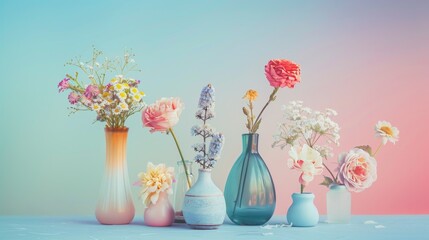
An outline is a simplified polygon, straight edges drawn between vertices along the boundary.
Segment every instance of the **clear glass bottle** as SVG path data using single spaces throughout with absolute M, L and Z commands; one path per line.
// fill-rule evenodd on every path
M 344 185 L 331 184 L 327 193 L 327 221 L 330 223 L 349 223 L 351 218 L 351 194 Z
M 276 204 L 276 195 L 273 181 L 269 171 L 264 161 L 258 151 L 258 134 L 242 134 L 243 151 L 234 164 L 228 176 L 224 193 L 228 217 L 235 223 L 241 225 L 261 225 L 266 223 L 273 215 Z
M 186 179 L 186 176 L 182 161 L 180 160 L 181 161 L 177 161 L 176 174 L 176 182 L 174 186 L 174 199 L 175 221 L 177 223 L 185 223 L 182 210 L 183 208 L 183 204 L 186 192 L 190 189 L 190 188 Z M 192 172 L 193 162 L 191 161 L 186 160 L 185 162 L 188 170 L 188 174 L 191 182 L 191 186 L 193 183 L 193 176 Z

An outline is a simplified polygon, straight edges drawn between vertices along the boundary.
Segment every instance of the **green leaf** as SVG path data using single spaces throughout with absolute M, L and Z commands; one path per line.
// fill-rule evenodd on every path
M 327 187 L 328 187 L 334 182 L 330 177 L 324 176 L 324 181 L 321 183 L 319 184 Z
M 363 150 L 367 152 L 368 152 L 368 155 L 369 153 L 371 157 L 372 155 L 372 148 L 368 145 L 364 145 L 360 146 L 357 146 L 355 147 Z

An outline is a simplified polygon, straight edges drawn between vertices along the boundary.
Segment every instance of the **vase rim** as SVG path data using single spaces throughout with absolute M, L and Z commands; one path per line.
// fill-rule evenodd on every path
M 199 171 L 204 172 L 210 172 L 213 170 L 211 169 L 207 169 L 199 168 Z
M 303 193 L 293 193 L 292 196 L 309 197 L 314 197 L 314 194 L 311 192 L 305 192 Z
M 105 131 L 114 132 L 126 132 L 130 129 L 129 128 L 124 126 L 125 127 L 117 127 L 111 128 L 113 127 L 107 127 L 106 125 L 105 130 Z
M 259 135 L 259 133 L 243 133 L 242 136 L 246 136 Z
M 342 189 L 347 187 L 343 184 L 339 184 L 333 183 L 329 185 L 329 189 L 341 188 Z
M 185 163 L 193 163 L 193 161 L 189 160 L 184 160 Z M 177 163 L 182 163 L 182 160 L 179 160 L 175 163 L 179 164 Z

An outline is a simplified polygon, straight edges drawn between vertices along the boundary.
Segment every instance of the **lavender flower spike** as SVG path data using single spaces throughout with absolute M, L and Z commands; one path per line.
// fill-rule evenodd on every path
M 198 106 L 203 109 L 208 109 L 214 107 L 215 99 L 215 90 L 210 83 L 207 86 L 203 88 L 201 92 Z
M 219 133 L 215 133 L 212 137 L 209 148 L 208 157 L 211 160 L 217 160 L 220 156 L 225 139 L 223 134 Z

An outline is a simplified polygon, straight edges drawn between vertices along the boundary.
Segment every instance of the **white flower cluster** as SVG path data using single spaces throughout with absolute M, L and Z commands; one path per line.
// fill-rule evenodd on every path
M 301 145 L 306 144 L 319 152 L 321 156 L 326 158 L 332 155 L 332 149 L 331 144 L 339 145 L 339 137 L 340 139 L 339 131 L 340 129 L 338 124 L 330 118 L 338 114 L 335 110 L 327 108 L 324 112 L 316 111 L 304 106 L 302 101 L 292 101 L 283 107 L 284 115 L 286 122 L 280 124 L 278 134 L 274 136 L 275 141 L 272 146 L 283 148 L 289 145 L 293 146 L 297 144 Z M 320 144 L 321 139 L 323 139 L 325 143 Z

